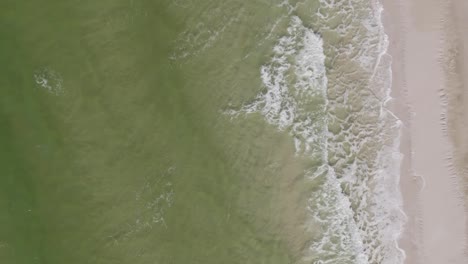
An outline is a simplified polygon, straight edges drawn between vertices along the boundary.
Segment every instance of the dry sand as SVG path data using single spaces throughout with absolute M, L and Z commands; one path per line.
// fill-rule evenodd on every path
M 465 103 L 453 108 L 450 101 L 460 96 L 452 96 L 453 77 L 448 73 L 444 55 L 453 34 L 444 31 L 451 16 L 448 11 L 449 2 L 441 0 L 384 0 L 384 21 L 390 40 L 390 53 L 393 58 L 393 95 L 396 99 L 393 106 L 395 112 L 404 123 L 401 150 L 405 156 L 402 166 L 401 185 L 404 201 L 404 209 L 408 216 L 408 222 L 400 243 L 407 255 L 405 263 L 410 264 L 467 264 L 466 245 L 467 229 L 464 203 L 461 194 L 462 172 L 467 171 L 455 166 L 454 160 L 460 160 L 460 153 L 468 153 L 468 147 L 454 147 L 454 135 L 466 135 L 468 140 L 467 126 L 454 127 L 445 121 L 457 112 L 467 113 L 468 107 L 468 93 L 459 92 L 467 97 Z M 456 55 L 460 61 L 467 61 L 460 51 Z M 467 9 L 458 15 L 468 17 Z M 452 22 L 454 23 L 463 24 L 462 18 Z M 459 0 L 458 4 L 468 1 Z M 466 152 L 456 151 L 463 148 Z M 467 107 L 460 111 L 458 107 Z
M 458 178 L 466 213 L 468 202 L 468 84 L 467 80 L 468 74 L 468 37 L 468 1 L 464 0 L 451 0 L 445 2 L 445 17 L 443 21 L 445 37 L 443 43 L 445 48 L 441 54 L 441 62 L 444 67 L 445 72 L 445 83 L 443 91 L 446 107 L 446 115 L 444 119 L 446 134 L 450 139 L 453 146 L 451 159 L 452 171 Z M 468 239 L 468 216 L 466 219 L 466 236 Z M 465 244 L 465 251 L 468 255 L 468 244 Z

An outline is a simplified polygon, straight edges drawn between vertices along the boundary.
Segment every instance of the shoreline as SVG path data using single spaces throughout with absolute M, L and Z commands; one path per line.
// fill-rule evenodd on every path
M 405 263 L 420 263 L 418 252 L 418 245 L 421 244 L 418 229 L 418 225 L 420 201 L 417 193 L 421 188 L 423 182 L 415 176 L 411 170 L 412 165 L 411 144 L 411 139 L 410 135 L 411 127 L 411 107 L 408 101 L 408 93 L 405 74 L 404 43 L 406 30 L 402 30 L 405 25 L 403 18 L 398 15 L 402 10 L 402 6 L 398 1 L 388 0 L 380 0 L 384 9 L 382 18 L 385 32 L 389 40 L 389 45 L 387 53 L 392 56 L 392 81 L 390 109 L 402 122 L 400 148 L 400 152 L 403 156 L 400 167 L 400 189 L 403 200 L 403 210 L 407 217 L 403 232 L 400 236 L 397 246 L 401 248 L 405 253 Z
M 468 259 L 465 253 L 466 225 L 466 215 L 464 205 L 460 206 L 459 193 L 454 185 L 457 176 L 452 173 L 449 162 L 454 149 L 444 131 L 443 120 L 440 116 L 444 114 L 444 97 L 440 95 L 440 90 L 445 84 L 445 74 L 439 62 L 440 52 L 444 47 L 440 45 L 444 39 L 442 4 L 436 0 L 430 1 L 412 0 L 408 2 L 387 0 L 382 0 L 384 11 L 383 20 L 386 33 L 389 37 L 389 47 L 388 52 L 392 57 L 392 110 L 403 122 L 400 151 L 404 156 L 401 166 L 400 185 L 404 203 L 403 208 L 408 218 L 398 245 L 405 251 L 406 256 L 405 263 L 411 264 L 450 263 L 459 264 L 468 263 Z

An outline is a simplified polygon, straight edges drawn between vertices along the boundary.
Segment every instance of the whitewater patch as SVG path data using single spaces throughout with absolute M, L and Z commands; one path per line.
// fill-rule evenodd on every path
M 313 150 L 312 145 L 319 144 L 324 144 L 325 137 L 322 131 L 325 126 L 326 98 L 327 79 L 325 74 L 324 57 L 321 38 L 311 30 L 304 27 L 301 20 L 297 17 L 292 17 L 290 25 L 287 29 L 287 35 L 280 38 L 277 45 L 273 49 L 273 56 L 270 62 L 260 68 L 260 74 L 265 90 L 261 93 L 249 104 L 243 106 L 239 109 L 229 109 L 224 113 L 234 116 L 258 112 L 262 113 L 268 123 L 276 126 L 281 130 L 288 130 L 295 140 L 297 153 L 310 154 Z M 314 108 L 318 111 L 306 111 L 310 108 Z
M 402 232 L 406 217 L 402 210 L 402 200 L 399 188 L 399 174 L 402 155 L 399 151 L 401 122 L 386 106 L 390 100 L 391 78 L 391 57 L 387 54 L 388 42 L 381 20 L 382 7 L 375 0 L 370 3 L 356 0 L 344 1 L 323 1 L 314 16 L 318 27 L 330 37 L 325 38 L 304 25 L 298 16 L 290 16 L 290 25 L 274 46 L 271 59 L 259 69 L 263 90 L 250 102 L 240 107 L 228 109 L 224 112 L 233 117 L 259 112 L 268 123 L 292 135 L 297 155 L 307 157 L 322 164 L 305 172 L 306 179 L 320 185 L 320 189 L 312 193 L 307 205 L 310 216 L 310 225 L 321 230 L 311 241 L 303 260 L 316 264 L 341 263 L 374 264 L 394 264 L 403 263 L 406 254 L 398 247 L 398 239 Z M 343 21 L 338 26 L 335 21 Z
M 260 68 L 260 73 L 265 90 L 257 96 L 253 102 L 243 106 L 238 110 L 229 109 L 226 113 L 233 116 L 257 112 L 262 113 L 267 122 L 284 131 L 288 131 L 294 139 L 297 155 L 307 156 L 314 160 L 318 160 L 324 165 L 307 172 L 306 176 L 312 179 L 320 178 L 325 179 L 320 191 L 315 193 L 309 200 L 308 206 L 315 226 L 319 226 L 323 231 L 320 238 L 312 243 L 306 258 L 315 261 L 322 259 L 330 258 L 330 254 L 340 254 L 334 260 L 355 259 L 364 264 L 365 256 L 363 252 L 362 241 L 350 207 L 351 203 L 342 193 L 339 181 L 334 173 L 333 168 L 328 165 L 327 93 L 327 80 L 323 47 L 323 41 L 320 36 L 304 26 L 299 17 L 292 17 L 286 35 L 280 38 L 277 44 L 273 49 L 273 56 L 270 62 Z M 329 263 L 327 262 L 313 262 L 317 263 Z
M 57 95 L 63 94 L 64 90 L 63 89 L 63 79 L 61 75 L 57 72 L 56 71 L 49 68 L 42 68 L 44 69 L 37 70 L 34 74 L 34 78 L 36 85 L 42 89 L 43 89 L 52 94 Z

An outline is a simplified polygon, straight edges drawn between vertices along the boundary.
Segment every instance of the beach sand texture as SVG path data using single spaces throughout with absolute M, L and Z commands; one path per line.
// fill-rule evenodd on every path
M 467 105 L 468 96 L 465 90 L 463 76 L 466 70 L 463 66 L 467 59 L 462 47 L 466 44 L 466 33 L 467 4 L 463 1 L 413 0 L 411 1 L 384 1 L 386 29 L 391 39 L 390 52 L 393 57 L 393 95 L 397 99 L 394 105 L 395 112 L 404 122 L 401 150 L 405 157 L 402 166 L 401 186 L 405 203 L 404 208 L 408 218 L 405 232 L 400 242 L 407 255 L 405 263 L 452 263 L 456 264 L 468 263 L 466 252 L 467 225 L 463 192 L 463 181 L 467 179 L 466 161 L 467 157 L 467 137 L 465 132 L 468 124 Z
M 452 0 L 446 2 L 444 7 L 445 13 L 445 18 L 443 21 L 445 35 L 444 42 L 445 47 L 441 55 L 441 63 L 443 64 L 445 72 L 445 83 L 443 91 L 446 108 L 446 115 L 444 118 L 444 128 L 448 137 L 453 145 L 451 163 L 452 173 L 459 176 L 459 189 L 463 198 L 466 212 L 468 200 L 468 135 L 466 132 L 468 128 L 468 86 L 466 81 L 466 77 L 468 73 L 468 53 L 466 53 L 468 42 L 468 1 Z M 465 218 L 466 222 L 465 227 L 466 237 L 468 237 L 468 218 Z M 465 254 L 468 254 L 468 244 L 465 240 Z

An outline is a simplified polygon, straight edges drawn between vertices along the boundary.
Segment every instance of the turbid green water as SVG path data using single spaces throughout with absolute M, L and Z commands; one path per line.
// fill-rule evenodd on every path
M 262 89 L 258 69 L 269 57 L 276 37 L 270 29 L 286 10 L 269 1 L 167 1 L 163 0 L 35 1 L 2 0 L 0 4 L 0 243 L 0 263 L 10 264 L 137 263 L 165 264 L 206 263 L 292 263 L 300 259 L 307 238 L 302 233 L 307 184 L 303 182 L 302 161 L 293 157 L 294 149 L 291 138 L 265 122 L 260 115 L 234 119 L 221 113 L 225 108 L 251 99 Z
M 405 220 L 399 190 L 399 132 L 402 123 L 389 110 L 391 80 L 391 57 L 385 52 L 389 44 L 380 19 L 382 10 L 377 1 L 357 0 L 64 0 L 26 1 L 0 0 L 0 264 L 116 264 L 286 264 L 403 264 L 404 254 L 397 244 Z

